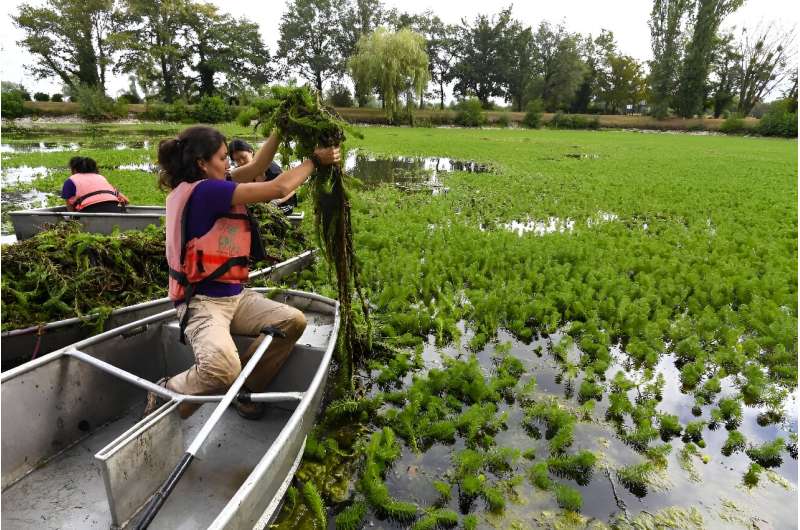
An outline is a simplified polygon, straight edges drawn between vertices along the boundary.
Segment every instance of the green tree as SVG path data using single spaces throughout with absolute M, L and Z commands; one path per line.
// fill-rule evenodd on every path
M 343 0 L 293 0 L 288 3 L 287 10 L 282 17 L 280 25 L 280 35 L 277 55 L 282 58 L 304 78 L 316 87 L 317 93 L 322 94 L 324 81 L 345 70 L 341 52 L 342 34 L 342 25 L 339 18 L 346 8 Z
M 187 0 L 124 0 L 123 8 L 118 17 L 119 31 L 114 37 L 114 46 L 120 53 L 120 58 L 114 68 L 117 73 L 133 73 L 147 93 L 155 91 L 167 102 L 172 102 L 182 92 L 187 84 L 183 74 L 183 69 L 191 64 L 189 54 L 180 41 L 180 37 L 185 34 L 187 20 L 194 7 L 189 4 Z
M 608 58 L 610 70 L 608 78 L 608 87 L 603 95 L 607 111 L 615 114 L 625 109 L 628 104 L 636 105 L 644 97 L 646 86 L 646 79 L 643 73 L 642 65 L 630 56 L 620 55 L 613 55 Z
M 676 101 L 676 109 L 679 115 L 687 118 L 703 113 L 708 75 L 710 70 L 713 50 L 719 27 L 726 16 L 732 13 L 742 5 L 745 0 L 697 0 L 695 21 L 692 36 L 687 46 L 681 73 Z
M 420 34 L 426 39 L 426 49 L 429 60 L 429 72 L 431 80 L 436 87 L 439 98 L 439 105 L 442 110 L 444 105 L 445 86 L 450 82 L 454 59 L 453 52 L 457 30 L 456 26 L 446 24 L 431 11 L 428 10 L 420 14 L 413 15 L 405 13 L 401 14 L 389 13 L 388 20 L 396 30 L 407 28 Z
M 450 75 L 451 79 L 455 80 L 454 91 L 456 95 L 463 96 L 475 95 L 481 102 L 483 106 L 488 108 L 490 97 L 504 96 L 503 77 L 506 66 L 503 64 L 504 52 L 508 44 L 507 36 L 511 20 L 511 11 L 508 7 L 492 18 L 480 14 L 471 25 L 464 18 L 458 28 L 454 47 L 455 63 Z
M 532 96 L 542 99 L 546 110 L 550 112 L 568 107 L 584 77 L 585 67 L 579 52 L 579 35 L 569 33 L 562 25 L 555 27 L 546 22 L 542 22 L 534 34 L 534 47 L 536 51 L 534 58 L 534 69 L 535 77 L 532 83 Z
M 733 106 L 736 95 L 736 90 L 741 76 L 739 52 L 737 48 L 732 33 L 718 36 L 712 56 L 712 80 L 710 84 L 711 102 L 713 109 L 713 117 L 718 118 Z
M 522 111 L 527 101 L 527 97 L 534 74 L 534 58 L 536 54 L 535 44 L 532 31 L 530 27 L 523 28 L 519 22 L 514 21 L 510 24 L 508 35 L 508 46 L 503 47 L 504 55 L 505 71 L 503 76 L 504 96 L 506 101 L 511 103 L 516 111 Z
M 41 6 L 21 4 L 18 14 L 12 17 L 14 24 L 24 32 L 24 38 L 17 43 L 32 55 L 33 59 L 26 67 L 38 79 L 58 77 L 69 87 L 83 85 L 105 89 L 106 70 L 111 60 L 111 48 L 108 38 L 112 30 L 112 14 L 113 0 L 48 0 Z
M 186 48 L 197 61 L 192 66 L 198 77 L 200 96 L 215 94 L 221 85 L 231 95 L 248 88 L 267 83 L 272 77 L 273 72 L 270 66 L 270 55 L 260 36 L 258 24 L 242 19 L 236 19 L 227 14 L 219 13 L 216 7 L 210 4 L 196 4 L 187 17 L 185 34 Z
M 602 94 L 608 90 L 610 73 L 609 58 L 616 53 L 616 44 L 613 32 L 603 29 L 595 39 L 590 35 L 584 39 L 580 49 L 583 61 L 586 66 L 584 77 L 575 94 L 571 107 L 571 112 L 586 113 L 591 105 L 597 106 L 601 102 Z
M 357 45 L 356 54 L 347 62 L 352 77 L 364 86 L 376 86 L 381 96 L 388 118 L 392 121 L 396 120 L 400 106 L 400 95 L 406 94 L 407 107 L 410 113 L 413 103 L 413 95 L 420 97 L 429 80 L 428 59 L 425 49 L 425 40 L 422 36 L 407 29 L 391 32 L 384 28 L 378 28 L 375 32 L 360 39 Z
M 740 79 L 738 89 L 739 100 L 737 110 L 744 116 L 748 115 L 755 105 L 776 88 L 786 81 L 796 70 L 796 66 L 791 64 L 791 60 L 795 37 L 794 30 L 782 31 L 771 25 L 761 30 L 751 31 L 743 30 L 739 45 L 740 67 Z
M 649 21 L 653 59 L 650 66 L 651 104 L 652 114 L 658 117 L 663 117 L 667 115 L 672 104 L 678 84 L 678 74 L 680 66 L 681 54 L 684 44 L 686 27 L 689 19 L 693 0 L 654 0 Z
M 379 26 L 387 21 L 388 14 L 380 0 L 351 0 L 348 4 L 341 19 L 342 30 L 339 36 L 339 49 L 342 58 L 347 59 L 355 54 L 357 44 L 360 38 L 371 33 Z M 354 82 L 354 96 L 360 107 L 366 106 L 371 92 L 371 87 L 362 87 Z

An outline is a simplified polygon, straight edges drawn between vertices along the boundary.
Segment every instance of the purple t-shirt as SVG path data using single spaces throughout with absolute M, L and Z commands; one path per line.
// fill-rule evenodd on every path
M 187 241 L 205 234 L 210 230 L 221 215 L 229 212 L 231 207 L 233 194 L 237 183 L 226 180 L 205 179 L 194 188 L 187 204 L 188 211 L 187 230 Z M 241 284 L 235 284 L 211 281 L 198 286 L 197 293 L 213 297 L 223 297 L 239 295 L 243 288 Z
M 61 198 L 67 200 L 71 198 L 76 195 L 76 187 L 73 181 L 69 178 L 64 182 L 61 193 Z

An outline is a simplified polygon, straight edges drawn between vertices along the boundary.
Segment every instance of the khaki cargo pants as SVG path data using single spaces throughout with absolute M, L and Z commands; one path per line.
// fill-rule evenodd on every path
M 275 337 L 244 385 L 252 392 L 263 392 L 287 359 L 295 343 L 301 336 L 306 326 L 304 314 L 295 308 L 271 300 L 252 290 L 244 289 L 239 295 L 228 297 L 214 297 L 195 295 L 189 302 L 189 317 L 185 332 L 187 343 L 192 347 L 196 363 L 184 372 L 170 378 L 167 382 L 167 388 L 176 392 L 193 395 L 224 393 L 235 380 L 263 338 L 256 339 L 245 353 L 239 354 L 231 334 L 257 336 L 265 325 L 277 327 L 286 334 L 286 338 Z M 179 320 L 186 310 L 186 304 L 181 304 L 177 310 Z

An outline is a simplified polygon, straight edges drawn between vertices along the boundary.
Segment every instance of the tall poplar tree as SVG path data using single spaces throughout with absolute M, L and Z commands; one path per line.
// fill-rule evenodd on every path
M 720 25 L 727 15 L 732 13 L 742 5 L 745 0 L 696 0 L 696 14 L 693 32 L 687 47 L 680 78 L 678 92 L 676 98 L 676 110 L 680 116 L 688 118 L 703 113 L 708 76 L 711 68 L 712 54 Z

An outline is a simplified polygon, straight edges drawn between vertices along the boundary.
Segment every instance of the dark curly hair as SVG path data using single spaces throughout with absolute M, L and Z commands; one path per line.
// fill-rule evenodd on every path
M 69 167 L 73 175 L 74 174 L 79 174 L 98 173 L 98 167 L 96 161 L 89 157 L 74 156 L 69 161 Z
M 196 163 L 200 160 L 209 161 L 222 145 L 226 144 L 226 137 L 215 128 L 204 126 L 194 126 L 186 129 L 174 139 L 162 140 L 159 144 L 158 152 L 159 174 L 159 186 L 163 189 L 170 190 L 175 188 L 182 182 L 192 183 L 205 178 L 205 174 Z

